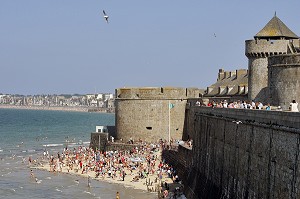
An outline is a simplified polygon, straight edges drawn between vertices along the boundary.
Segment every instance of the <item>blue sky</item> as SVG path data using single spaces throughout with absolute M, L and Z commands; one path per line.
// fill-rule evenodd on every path
M 274 16 L 275 10 L 280 19 L 296 34 L 300 36 L 300 0 L 285 1 L 281 0 L 219 0 L 211 1 L 189 0 L 71 0 L 0 0 L 0 93 L 25 94 L 58 94 L 65 93 L 72 94 L 76 93 L 113 92 L 115 88 L 126 87 L 165 87 L 163 86 L 205 88 L 215 82 L 219 67 L 228 70 L 235 70 L 241 68 L 247 68 L 247 59 L 244 54 L 245 40 L 251 39 Z M 102 9 L 109 15 L 109 25 L 104 21 Z

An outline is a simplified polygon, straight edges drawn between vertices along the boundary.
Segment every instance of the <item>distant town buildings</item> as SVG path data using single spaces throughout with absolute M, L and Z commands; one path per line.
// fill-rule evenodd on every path
M 80 107 L 103 108 L 114 108 L 114 102 L 115 98 L 113 94 L 109 93 L 90 94 L 84 95 L 42 95 L 23 95 L 1 94 L 0 92 L 0 104 L 8 105 L 23 106 L 42 106 L 65 107 Z

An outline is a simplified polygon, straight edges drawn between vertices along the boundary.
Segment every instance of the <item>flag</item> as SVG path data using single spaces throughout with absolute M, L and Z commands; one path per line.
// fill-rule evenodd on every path
M 169 107 L 170 109 L 174 108 L 175 105 L 171 103 L 169 103 Z

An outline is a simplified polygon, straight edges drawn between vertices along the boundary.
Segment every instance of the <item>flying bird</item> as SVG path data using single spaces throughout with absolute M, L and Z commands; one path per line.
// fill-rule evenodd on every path
M 216 37 L 216 34 L 214 32 L 214 37 Z
M 108 19 L 109 17 L 103 9 L 103 12 L 104 16 L 103 16 L 107 23 L 108 23 Z

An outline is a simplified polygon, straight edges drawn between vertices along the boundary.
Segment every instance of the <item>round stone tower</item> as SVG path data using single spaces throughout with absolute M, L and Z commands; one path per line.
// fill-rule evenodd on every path
M 296 52 L 292 41 L 299 37 L 291 31 L 276 15 L 267 23 L 265 27 L 254 36 L 254 40 L 245 40 L 245 54 L 248 58 L 248 69 L 249 73 L 248 80 L 248 99 L 250 100 L 261 101 L 267 103 L 268 101 L 268 57 L 275 55 L 292 53 Z
M 167 140 L 170 138 L 177 139 L 181 139 L 183 130 L 185 110 L 188 97 L 189 98 L 199 97 L 199 90 L 195 88 L 179 88 L 165 87 L 161 88 L 153 87 L 144 87 L 142 88 L 122 88 L 116 89 L 115 107 L 117 139 L 122 139 L 127 142 L 130 139 L 148 141 L 157 141 L 161 138 Z
M 280 105 L 283 110 L 288 110 L 290 104 L 292 100 L 296 100 L 299 104 L 300 100 L 300 80 L 299 82 L 300 74 L 300 54 L 289 54 L 291 55 L 286 55 L 274 56 L 269 59 L 269 83 L 270 101 L 272 105 Z M 298 110 L 300 107 L 298 104 Z

